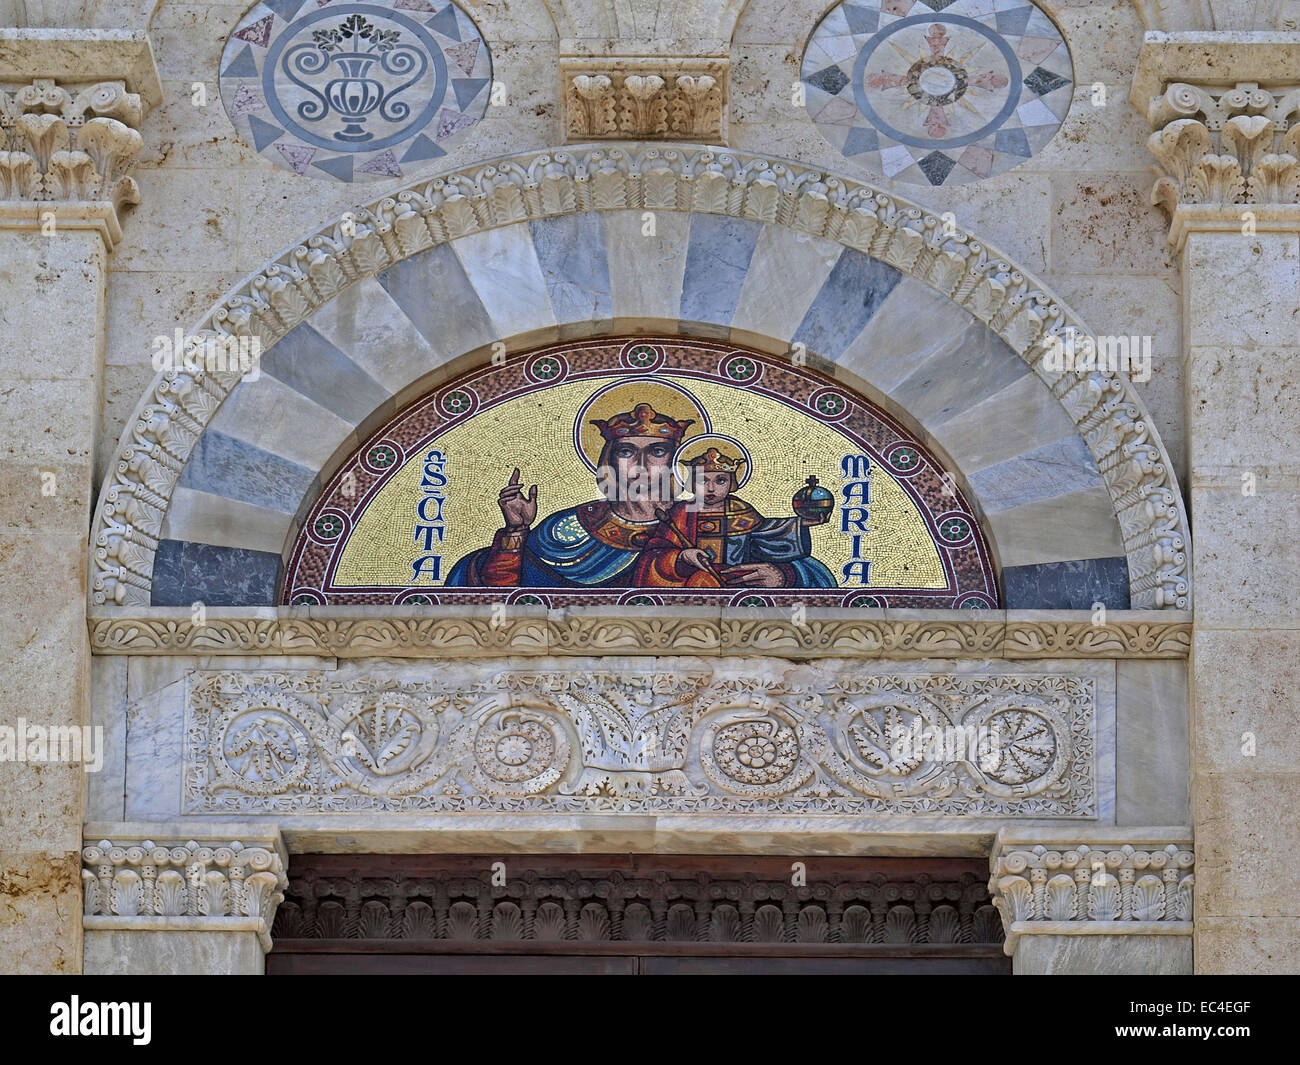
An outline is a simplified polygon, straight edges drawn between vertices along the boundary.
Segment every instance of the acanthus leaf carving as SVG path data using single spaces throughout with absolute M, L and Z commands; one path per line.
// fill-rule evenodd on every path
M 1179 933 L 1191 934 L 1195 856 L 1189 831 L 1171 840 L 1122 842 L 1101 840 L 1082 831 L 1077 842 L 1067 841 L 1055 830 L 1012 830 L 1014 834 L 1005 840 L 1000 835 L 990 859 L 989 890 L 1006 930 L 1006 953 L 1013 953 L 1018 937 L 1039 922 L 1051 922 L 1057 934 L 1096 922 L 1139 924 L 1154 922 L 1177 924 Z M 1124 830 L 1108 830 L 1108 834 L 1121 838 Z M 1034 836 L 1044 842 L 1028 842 Z
M 129 171 L 144 142 L 137 130 L 144 112 L 139 94 L 127 93 L 122 83 L 103 83 L 72 90 L 56 85 L 51 79 L 37 79 L 33 84 L 14 90 L 0 90 L 0 134 L 10 150 L 0 152 L 0 199 L 31 199 L 56 202 L 109 201 L 115 212 L 139 201 L 139 189 Z
M 1155 182 L 1151 201 L 1173 216 L 1181 204 L 1291 204 L 1300 199 L 1300 142 L 1293 122 L 1300 99 L 1300 89 L 1263 89 L 1251 82 L 1228 88 L 1172 83 L 1148 107 L 1148 117 L 1154 130 L 1147 144 L 1165 173 Z

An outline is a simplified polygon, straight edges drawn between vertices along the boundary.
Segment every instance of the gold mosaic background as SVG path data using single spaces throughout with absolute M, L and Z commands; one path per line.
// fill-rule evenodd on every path
M 559 384 L 485 410 L 438 437 L 403 466 L 368 505 L 342 553 L 334 586 L 410 587 L 411 563 L 423 553 L 412 540 L 425 451 L 436 447 L 447 455 L 446 540 L 442 548 L 444 578 L 456 561 L 475 548 L 487 546 L 502 523 L 496 497 L 517 465 L 524 485 L 538 484 L 538 521 L 557 510 L 599 498 L 595 478 L 574 452 L 571 433 L 578 410 L 598 389 L 627 377 L 625 372 Z M 691 391 L 708 411 L 715 432 L 734 437 L 748 447 L 754 463 L 752 478 L 737 494 L 768 517 L 792 515 L 791 498 L 811 473 L 838 496 L 841 456 L 860 450 L 832 427 L 770 398 L 724 384 L 668 375 L 656 375 Z M 920 513 L 897 481 L 873 462 L 871 515 L 867 557 L 872 560 L 872 587 L 943 589 L 946 585 L 940 558 Z M 838 507 L 830 523 L 810 529 L 814 555 L 838 577 L 850 554 L 850 537 L 838 531 Z M 686 406 L 669 414 L 690 416 Z

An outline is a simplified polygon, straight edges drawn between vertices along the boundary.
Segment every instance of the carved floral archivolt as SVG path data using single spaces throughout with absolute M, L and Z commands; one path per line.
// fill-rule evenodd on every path
M 1098 680 L 1090 674 L 866 673 L 810 664 L 778 670 L 694 668 L 687 663 L 671 669 L 461 671 L 431 680 L 391 679 L 310 671 L 278 673 L 194 672 L 188 679 L 182 805 L 186 813 L 386 811 L 573 813 L 635 811 L 859 814 L 885 812 L 937 815 L 1091 818 L 1099 816 L 1097 777 Z
M 506 158 L 425 181 L 354 212 L 281 255 L 231 293 L 192 334 L 197 337 L 257 336 L 264 349 L 349 285 L 423 249 L 470 233 L 535 218 L 590 210 L 657 209 L 718 213 L 786 226 L 858 249 L 926 282 L 985 322 L 1028 362 L 1065 408 L 1087 444 L 1110 491 L 1127 553 L 1133 607 L 1188 609 L 1191 602 L 1188 525 L 1170 461 L 1130 382 L 1115 373 L 1051 369 L 1045 358 L 1064 331 L 1087 332 L 1076 316 L 1037 281 L 997 252 L 937 216 L 867 185 L 785 161 L 690 145 L 582 147 Z M 238 371 L 161 372 L 128 423 L 100 496 L 92 539 L 91 596 L 93 604 L 148 604 L 154 558 L 171 495 L 196 441 L 240 378 Z

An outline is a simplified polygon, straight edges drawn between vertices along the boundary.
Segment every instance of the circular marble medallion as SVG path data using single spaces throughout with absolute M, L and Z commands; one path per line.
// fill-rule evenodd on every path
M 847 158 L 884 177 L 933 186 L 973 181 L 1009 170 L 1036 154 L 1054 135 L 1070 106 L 1074 84 L 1070 54 L 1058 29 L 1040 9 L 1021 0 L 851 0 L 834 7 L 813 31 L 802 64 L 806 109 L 822 134 Z
M 445 0 L 374 0 L 361 4 L 336 0 L 264 0 L 249 11 L 228 39 L 221 62 L 220 91 L 227 113 L 243 139 L 271 161 L 300 175 L 348 182 L 401 177 L 411 168 L 446 155 L 448 143 L 483 116 L 491 93 L 491 62 L 487 47 L 469 15 Z

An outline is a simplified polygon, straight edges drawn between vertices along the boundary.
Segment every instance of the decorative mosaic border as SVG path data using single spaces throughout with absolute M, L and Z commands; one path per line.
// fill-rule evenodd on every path
M 307 516 L 289 561 L 279 601 L 296 605 L 505 603 L 549 606 L 596 603 L 638 605 L 721 602 L 736 608 L 802 604 L 806 607 L 943 608 L 989 609 L 998 605 L 997 583 L 982 530 L 962 491 L 928 450 L 890 416 L 840 383 L 806 368 L 735 346 L 695 338 L 651 337 L 604 339 L 553 345 L 453 378 L 376 432 L 342 464 Z M 723 588 L 710 592 L 627 587 L 587 590 L 528 586 L 483 588 L 338 586 L 332 581 L 352 533 L 368 506 L 414 456 L 426 450 L 434 439 L 498 404 L 566 382 L 612 376 L 660 375 L 740 385 L 835 427 L 895 479 L 919 512 L 944 571 L 947 586 L 937 589 L 903 589 L 884 586 L 770 589 Z M 496 529 L 485 529 L 485 543 Z
M 344 288 L 426 248 L 466 234 L 536 218 L 586 211 L 648 208 L 725 214 L 789 227 L 860 250 L 924 281 L 986 323 L 1029 363 L 1064 407 L 1090 449 L 1113 500 L 1128 559 L 1131 599 L 1135 608 L 1188 609 L 1192 600 L 1188 524 L 1170 460 L 1131 383 L 1119 374 L 1096 371 L 1054 371 L 1043 363 L 1055 337 L 1087 332 L 1079 318 L 1032 276 L 943 219 L 872 187 L 792 163 L 729 151 L 683 145 L 587 147 L 509 157 L 426 181 L 339 220 L 283 254 L 235 288 L 192 333 L 198 338 L 257 337 L 264 350 Z M 154 559 L 172 493 L 197 440 L 240 378 L 239 371 L 160 372 L 130 419 L 102 489 L 94 525 L 89 579 L 92 604 L 148 604 Z
M 451 659 L 502 656 L 565 656 L 616 653 L 626 655 L 690 654 L 695 655 L 756 654 L 815 659 L 830 654 L 849 658 L 1184 659 L 1190 654 L 1191 614 L 1180 612 L 1112 612 L 1104 625 L 1094 624 L 1087 613 L 1029 614 L 909 611 L 900 619 L 879 611 L 813 611 L 802 626 L 794 624 L 787 610 L 749 611 L 728 618 L 704 609 L 669 611 L 625 606 L 614 617 L 589 608 L 574 617 L 533 607 L 516 607 L 498 621 L 489 612 L 436 608 L 286 608 L 251 611 L 211 609 L 201 624 L 184 608 L 156 608 L 147 616 L 92 615 L 89 622 L 93 654 L 156 655 L 318 655 L 341 658 L 381 657 Z

